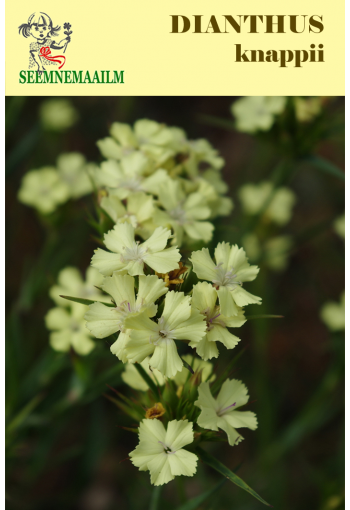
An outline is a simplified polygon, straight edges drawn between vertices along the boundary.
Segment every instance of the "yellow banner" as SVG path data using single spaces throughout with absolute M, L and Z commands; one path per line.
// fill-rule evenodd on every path
M 321 2 L 314 0 L 295 0 L 291 2 L 252 0 L 240 3 L 224 1 L 210 2 L 180 0 L 174 3 L 157 0 L 150 2 L 93 1 L 77 2 L 67 1 L 38 3 L 19 0 L 15 2 L 6 1 L 6 95 L 281 95 L 345 95 L 345 46 L 344 1 Z

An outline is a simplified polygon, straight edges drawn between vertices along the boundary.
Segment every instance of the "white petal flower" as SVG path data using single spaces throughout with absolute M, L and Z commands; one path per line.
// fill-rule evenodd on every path
M 256 416 L 253 412 L 247 411 L 237 411 L 238 408 L 247 403 L 249 398 L 246 386 L 240 381 L 227 379 L 223 384 L 217 398 L 216 399 L 212 396 L 208 382 L 203 382 L 198 389 L 198 399 L 194 404 L 201 409 L 201 413 L 198 418 L 198 425 L 204 428 L 216 431 L 220 428 L 226 432 L 228 437 L 228 443 L 232 446 L 240 442 L 244 438 L 237 432 L 236 428 L 246 427 L 252 430 L 257 429 L 257 421 Z
M 59 156 L 57 160 L 57 167 L 58 173 L 63 181 L 68 185 L 70 197 L 75 199 L 92 192 L 93 190 L 92 182 L 90 177 L 94 172 L 97 167 L 93 163 L 88 163 L 83 155 L 77 152 L 73 152 L 69 153 L 64 153 Z
M 194 454 L 183 449 L 183 447 L 193 442 L 194 438 L 193 431 L 193 424 L 185 420 L 179 421 L 175 420 L 169 421 L 167 431 L 159 420 L 144 419 L 141 423 L 139 429 L 139 443 L 135 450 L 130 453 L 132 463 L 142 471 L 150 471 L 151 479 L 151 483 L 155 485 L 162 485 L 167 483 L 175 478 L 175 476 L 192 476 L 196 473 L 198 457 Z
M 95 303 L 90 305 L 85 317 L 87 323 L 87 327 L 96 338 L 104 338 L 120 331 L 119 337 L 111 347 L 111 351 L 120 359 L 125 363 L 127 360 L 125 352 L 125 345 L 129 338 L 129 333 L 124 326 L 125 321 L 127 317 L 137 315 L 143 312 L 149 317 L 153 317 L 157 311 L 157 306 L 154 302 L 168 291 L 163 280 L 154 275 L 144 275 L 139 277 L 139 286 L 137 297 L 135 297 L 135 285 L 134 278 L 128 275 L 119 275 L 115 274 L 111 277 L 106 277 L 102 286 L 103 290 L 112 297 L 116 307 L 107 306 L 101 303 Z
M 67 307 L 72 306 L 72 301 L 67 300 L 60 297 L 62 295 L 75 297 L 97 301 L 110 302 L 110 299 L 104 295 L 102 293 L 97 287 L 101 287 L 104 278 L 95 268 L 89 267 L 86 271 L 85 281 L 84 281 L 80 272 L 76 267 L 66 267 L 58 273 L 57 284 L 50 288 L 49 293 L 50 297 L 54 300 L 57 305 Z
M 126 200 L 126 207 L 119 198 L 120 197 L 114 195 L 112 190 L 108 197 L 103 197 L 100 204 L 102 208 L 110 217 L 115 223 L 121 223 L 128 222 L 135 228 L 135 234 L 140 235 L 143 239 L 147 239 L 154 231 L 157 226 L 153 222 L 152 220 L 155 210 L 153 197 L 143 192 L 135 192 L 129 194 Z
M 247 260 L 244 250 L 236 245 L 232 246 L 228 243 L 219 243 L 215 250 L 216 265 L 212 260 L 207 248 L 192 253 L 191 260 L 193 264 L 193 269 L 199 279 L 208 280 L 212 282 L 217 290 L 222 314 L 227 317 L 237 316 L 239 312 L 239 307 L 245 306 L 249 304 L 260 304 L 262 299 L 249 293 L 241 287 L 244 282 L 251 281 L 255 279 L 259 269 L 257 266 L 250 266 Z
M 293 100 L 295 109 L 295 113 L 296 117 L 299 122 L 310 122 L 321 113 L 323 104 L 323 98 L 319 97 L 301 98 L 303 97 L 294 97 Z
M 104 186 L 112 190 L 114 194 L 122 200 L 126 198 L 130 193 L 141 191 L 150 193 L 157 195 L 158 189 L 161 183 L 169 181 L 169 177 L 166 170 L 160 169 L 153 171 L 150 167 L 150 160 L 143 154 L 139 152 L 135 152 L 126 156 L 119 162 L 113 160 L 109 160 L 102 163 L 100 168 L 96 169 L 94 173 L 94 180 L 97 186 Z
M 322 307 L 320 312 L 320 316 L 322 320 L 327 326 L 331 331 L 340 331 L 345 329 L 345 291 L 341 294 L 339 303 L 333 301 L 329 301 L 325 303 Z
M 181 245 L 185 234 L 191 239 L 195 240 L 210 241 L 214 227 L 210 222 L 202 221 L 210 217 L 211 211 L 207 204 L 203 195 L 199 193 L 192 193 L 186 196 L 182 189 L 179 181 L 171 180 L 165 184 L 159 186 L 158 201 L 165 211 L 156 211 L 155 222 L 165 226 L 171 227 L 174 231 L 174 243 Z
M 287 101 L 286 97 L 280 96 L 251 96 L 241 98 L 234 102 L 230 109 L 236 120 L 236 126 L 239 131 L 249 133 L 253 133 L 259 130 L 264 131 L 268 131 L 273 125 L 275 120 L 275 116 L 283 112 Z
M 107 252 L 101 249 L 97 249 L 92 259 L 92 266 L 96 268 L 103 274 L 107 276 L 112 274 L 114 271 L 128 273 L 133 276 L 144 274 L 144 263 L 159 273 L 166 273 L 178 267 L 178 263 L 181 257 L 177 247 L 165 248 L 171 235 L 171 231 L 159 226 L 148 239 L 143 243 L 136 242 L 135 237 L 134 228 L 128 223 L 117 224 L 116 226 L 104 236 L 104 244 L 111 252 Z
M 45 317 L 46 327 L 53 332 L 50 335 L 50 344 L 53 349 L 57 351 L 66 352 L 72 347 L 79 355 L 87 355 L 94 349 L 95 344 L 92 340 L 89 332 L 86 328 L 84 318 L 85 306 L 74 302 L 73 305 L 69 311 L 63 308 L 57 307 L 50 310 Z
M 296 201 L 295 193 L 290 189 L 286 187 L 282 187 L 275 189 L 272 182 L 264 181 L 258 184 L 247 184 L 241 187 L 238 194 L 242 204 L 243 210 L 246 214 L 253 215 L 257 214 L 261 211 L 265 204 L 268 204 L 263 215 L 264 219 L 272 221 L 278 225 L 282 226 L 290 221 L 292 214 L 292 210 Z
M 142 362 L 147 356 L 152 355 L 149 363 L 152 368 L 157 368 L 165 377 L 173 377 L 176 373 L 182 369 L 183 363 L 177 351 L 175 340 L 188 340 L 194 343 L 198 343 L 205 334 L 206 325 L 201 314 L 195 310 L 191 310 L 191 298 L 188 296 L 185 297 L 183 292 L 170 291 L 166 296 L 163 313 L 157 323 L 153 321 L 144 313 L 135 317 L 128 317 L 125 321 L 125 327 L 130 329 L 130 339 L 127 343 L 126 348 L 127 358 L 132 362 Z
M 51 131 L 63 131 L 75 124 L 79 117 L 79 114 L 73 105 L 69 100 L 61 98 L 56 98 L 43 101 L 40 107 L 39 113 L 41 122 L 42 122 L 44 129 Z
M 206 334 L 198 344 L 190 344 L 191 347 L 195 347 L 198 354 L 205 360 L 211 359 L 213 357 L 218 357 L 219 352 L 216 345 L 217 341 L 223 343 L 227 349 L 232 349 L 237 345 L 240 339 L 228 331 L 226 327 L 241 327 L 246 321 L 243 311 L 239 308 L 237 315 L 231 317 L 227 317 L 222 314 L 220 306 L 216 306 L 217 296 L 217 292 L 213 286 L 205 282 L 200 282 L 193 287 L 192 303 L 192 307 L 197 310 L 205 317 L 206 323 Z
M 54 167 L 46 167 L 38 170 L 33 170 L 25 174 L 22 180 L 20 189 L 18 193 L 18 200 L 23 203 L 34 207 L 43 214 L 48 214 L 53 212 L 57 207 L 59 205 L 67 201 L 70 195 L 68 186 L 62 179 Z

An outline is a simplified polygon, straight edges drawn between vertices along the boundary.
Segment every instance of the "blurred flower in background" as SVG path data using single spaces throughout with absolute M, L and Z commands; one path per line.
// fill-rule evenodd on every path
M 54 99 L 44 100 L 41 105 L 39 112 L 41 122 L 44 129 L 50 131 L 56 131 L 58 132 L 63 131 L 73 126 L 79 120 L 79 114 L 77 110 L 69 100 L 61 98 L 56 98 Z
M 248 184 L 244 185 L 238 190 L 238 194 L 244 213 L 251 215 L 255 215 L 261 212 L 264 206 L 266 206 L 263 212 L 263 219 L 272 221 L 278 225 L 282 226 L 289 222 L 292 215 L 292 211 L 296 201 L 296 197 L 293 191 L 286 187 L 282 187 L 275 189 L 271 182 L 264 181 L 258 184 Z
M 345 239 L 345 213 L 337 218 L 336 219 L 333 224 L 334 229 L 339 236 L 343 239 Z
M 310 122 L 321 113 L 322 109 L 322 98 L 318 97 L 303 98 L 301 97 L 295 97 L 294 99 L 295 111 L 296 117 L 299 122 Z
M 76 199 L 86 194 L 91 193 L 93 188 L 90 176 L 90 172 L 94 171 L 95 165 L 87 163 L 83 154 L 75 153 L 63 153 L 57 159 L 57 163 L 56 168 L 52 167 L 46 167 L 36 170 L 31 170 L 23 177 L 20 189 L 18 193 L 18 198 L 23 204 L 34 206 L 41 214 L 49 214 L 55 211 L 57 207 L 71 198 Z
M 321 309 L 320 314 L 322 320 L 331 331 L 337 331 L 345 329 L 345 290 L 340 297 L 340 302 L 329 301 L 324 304 Z
M 29 172 L 23 177 L 21 187 L 18 193 L 18 198 L 23 204 L 34 206 L 41 214 L 48 214 L 53 212 L 57 206 L 68 200 L 69 196 L 69 190 L 65 183 L 61 179 L 55 168 L 51 167 L 46 167 L 39 170 L 33 170 Z
M 282 113 L 286 105 L 286 98 L 282 96 L 252 96 L 242 98 L 234 102 L 231 107 L 231 112 L 235 118 L 237 130 L 247 133 L 254 133 L 257 131 L 268 131 L 274 124 L 276 116 Z

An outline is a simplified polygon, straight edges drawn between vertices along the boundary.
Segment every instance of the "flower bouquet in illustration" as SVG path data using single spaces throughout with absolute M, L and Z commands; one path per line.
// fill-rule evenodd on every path
M 70 41 L 70 36 L 73 32 L 70 30 L 72 26 L 71 25 L 70 23 L 64 23 L 63 27 L 64 27 L 65 30 L 64 33 L 67 37 L 67 41 L 65 47 L 63 51 L 64 54 L 66 52 L 67 46 Z

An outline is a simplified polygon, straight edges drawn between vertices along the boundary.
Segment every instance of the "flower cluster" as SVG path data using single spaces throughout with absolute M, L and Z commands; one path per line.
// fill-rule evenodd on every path
M 93 187 L 100 190 L 100 206 L 109 218 L 116 223 L 130 223 L 138 234 L 145 240 L 159 227 L 171 229 L 173 234 L 172 243 L 180 247 L 185 244 L 211 241 L 214 227 L 211 222 L 215 217 L 228 215 L 234 205 L 229 197 L 224 196 L 228 189 L 226 183 L 222 180 L 220 171 L 224 164 L 223 160 L 209 142 L 203 139 L 189 140 L 181 128 L 167 126 L 145 118 L 136 122 L 133 128 L 127 124 L 113 123 L 110 129 L 110 136 L 97 142 L 104 161 L 100 165 L 91 164 L 87 165 L 82 155 L 75 153 L 62 155 L 57 163 L 57 169 L 49 167 L 39 170 L 33 170 L 24 176 L 18 197 L 21 202 L 36 207 L 42 214 L 48 214 L 70 198 L 78 198 L 93 191 Z
M 74 268 L 67 268 L 59 275 L 58 284 L 51 289 L 50 295 L 59 306 L 46 315 L 46 326 L 51 330 L 50 343 L 54 349 L 64 351 L 72 348 L 80 355 L 88 354 L 94 347 L 93 338 L 110 340 L 110 351 L 126 366 L 122 379 L 139 393 L 132 400 L 118 393 L 117 405 L 138 423 L 139 444 L 130 455 L 132 463 L 141 470 L 150 471 L 152 484 L 161 485 L 179 475 L 192 476 L 196 471 L 198 457 L 196 448 L 201 441 L 223 439 L 223 431 L 230 445 L 236 445 L 242 438 L 237 429 L 241 427 L 257 428 L 256 418 L 253 412 L 237 410 L 248 403 L 247 388 L 239 381 L 216 376 L 210 360 L 219 356 L 221 343 L 228 351 L 234 349 L 241 340 L 231 329 L 241 327 L 246 321 L 244 307 L 261 303 L 261 299 L 248 291 L 245 285 L 256 278 L 260 268 L 250 265 L 243 249 L 225 242 L 218 243 L 212 255 L 203 245 L 212 239 L 215 217 L 229 213 L 232 207 L 231 200 L 224 196 L 228 188 L 221 178 L 222 159 L 206 140 L 189 141 L 182 130 L 147 120 L 139 120 L 133 127 L 115 122 L 111 127 L 109 136 L 97 144 L 105 160 L 90 171 L 97 193 L 96 213 L 99 217 L 95 222 L 102 246 L 94 251 L 85 283 Z M 71 197 L 82 195 L 84 187 L 72 159 L 71 171 L 63 172 L 69 165 L 62 155 L 56 172 L 62 180 L 71 177 Z
M 252 230 L 243 236 L 242 243 L 250 259 L 255 262 L 262 259 L 266 265 L 270 269 L 274 271 L 281 271 L 285 269 L 288 263 L 289 257 L 288 256 L 294 245 L 292 237 L 287 234 L 280 234 L 278 230 L 283 227 L 291 220 L 294 206 L 296 201 L 295 193 L 289 187 L 282 187 L 274 188 L 273 182 L 264 181 L 257 184 L 245 184 L 239 189 L 238 194 L 243 213 L 250 217 L 259 217 L 260 223 L 259 227 L 256 231 Z
M 62 204 L 71 198 L 76 199 L 91 192 L 93 188 L 90 174 L 95 170 L 95 165 L 86 162 L 85 157 L 79 153 L 73 152 L 61 154 L 57 160 L 56 167 L 50 166 L 28 172 L 24 177 L 18 195 L 18 199 L 23 203 L 35 207 L 41 214 L 48 214 L 54 212 L 58 205 Z
M 196 472 L 198 459 L 197 450 L 198 445 L 207 441 L 227 440 L 232 447 L 244 439 L 237 429 L 246 428 L 253 430 L 257 429 L 257 420 L 254 413 L 244 408 L 248 402 L 248 390 L 241 381 L 228 379 L 216 381 L 212 363 L 200 360 L 187 354 L 184 358 L 194 374 L 184 369 L 174 377 L 164 379 L 160 373 L 149 366 L 149 359 L 145 360 L 138 372 L 135 365 L 128 364 L 122 377 L 127 384 L 140 392 L 132 399 L 119 395 L 119 399 L 114 401 L 118 407 L 135 420 L 141 422 L 138 429 L 139 443 L 130 454 L 131 462 L 142 471 L 149 471 L 152 485 L 161 485 L 167 483 L 176 476 L 192 476 Z M 142 375 L 145 371 L 155 384 L 157 393 L 153 394 Z

